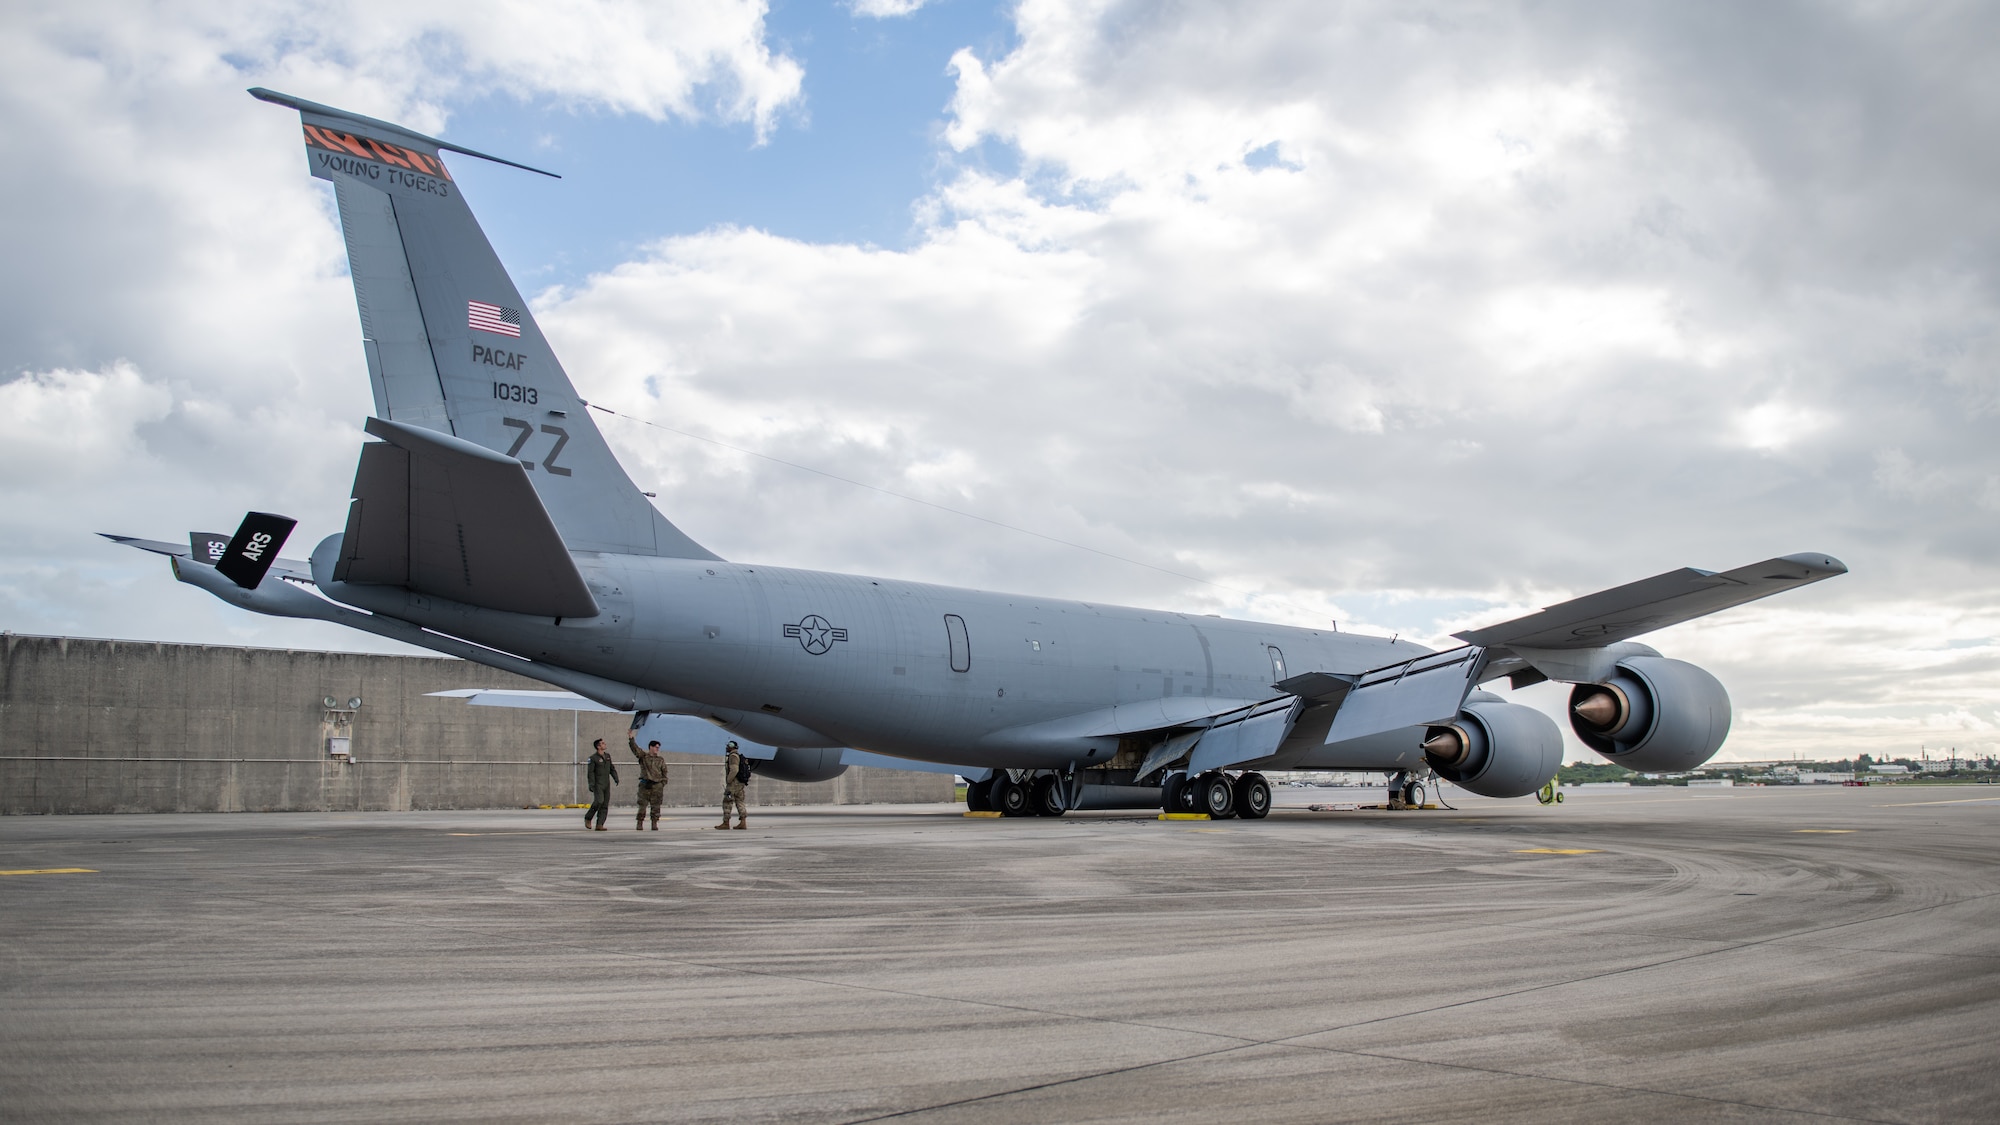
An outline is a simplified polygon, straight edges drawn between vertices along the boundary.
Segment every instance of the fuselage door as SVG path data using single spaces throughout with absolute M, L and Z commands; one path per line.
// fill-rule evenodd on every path
M 1277 646 L 1266 646 L 1270 660 L 1273 685 L 1283 681 L 1288 677 L 1283 652 Z
M 954 614 L 947 614 L 944 618 L 947 632 L 951 670 L 958 673 L 970 672 L 970 650 L 966 624 L 961 616 Z

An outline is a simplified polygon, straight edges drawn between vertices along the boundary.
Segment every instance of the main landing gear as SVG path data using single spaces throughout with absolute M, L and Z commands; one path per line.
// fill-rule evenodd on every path
M 1088 791 L 1092 809 L 1143 809 L 1151 807 L 1147 788 L 1129 784 L 1115 786 L 1084 782 L 1081 774 L 1059 774 L 1049 771 L 998 771 L 988 780 L 968 783 L 965 796 L 969 812 L 996 812 L 1005 817 L 1061 817 L 1077 805 Z M 1179 771 L 1165 776 L 1160 791 L 1160 805 L 1165 811 L 1206 815 L 1214 819 L 1264 819 L 1272 808 L 1272 788 L 1264 776 L 1256 772 L 1228 773 L 1220 770 L 1206 772 L 1191 779 Z
M 975 812 L 998 812 L 1005 817 L 1043 816 L 1058 817 L 1068 811 L 1059 776 L 1048 773 L 1018 777 L 1004 770 L 985 781 L 968 783 L 967 788 L 967 810 Z
M 1269 815 L 1272 802 L 1272 789 L 1262 774 L 1247 772 L 1232 777 L 1223 771 L 1210 771 L 1191 779 L 1182 773 L 1169 774 L 1162 784 L 1162 808 L 1169 813 L 1205 814 L 1212 819 L 1261 819 Z

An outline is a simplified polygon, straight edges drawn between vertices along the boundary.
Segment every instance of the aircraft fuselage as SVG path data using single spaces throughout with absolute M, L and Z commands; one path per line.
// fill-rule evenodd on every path
M 1273 682 L 1305 671 L 1380 666 L 1422 654 L 1424 647 L 1383 638 L 1090 602 L 1020 596 L 889 579 L 717 561 L 580 553 L 575 558 L 602 610 L 595 618 L 562 620 L 502 614 L 405 592 L 324 584 L 330 596 L 486 645 L 706 705 L 752 738 L 783 745 L 849 746 L 889 755 L 986 767 L 1041 768 L 1104 763 L 1113 744 L 1081 732 L 1044 742 L 1018 728 L 1115 708 L 1128 730 L 1154 729 L 1213 714 L 1231 700 L 1247 704 L 1274 698 Z

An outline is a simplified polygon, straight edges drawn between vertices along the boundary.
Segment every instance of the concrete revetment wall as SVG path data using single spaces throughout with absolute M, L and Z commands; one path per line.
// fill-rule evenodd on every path
M 12 635 L 0 642 L 0 814 L 57 813 L 393 810 L 514 807 L 583 801 L 575 758 L 587 755 L 593 738 L 608 740 L 624 782 L 613 790 L 613 814 L 632 809 L 638 773 L 624 740 L 629 718 L 616 714 L 475 707 L 426 693 L 464 687 L 543 689 L 548 686 L 456 659 Z M 833 781 L 802 785 L 758 778 L 749 785 L 749 803 L 767 805 L 951 801 L 954 781 L 948 774 L 852 767 Z M 669 806 L 717 806 L 723 789 L 721 758 L 670 754 Z M 329 735 L 350 738 L 350 760 L 328 756 Z M 363 702 L 349 714 L 345 702 L 357 696 Z

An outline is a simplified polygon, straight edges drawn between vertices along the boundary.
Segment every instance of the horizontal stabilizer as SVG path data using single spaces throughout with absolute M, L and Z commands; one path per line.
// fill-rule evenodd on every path
M 169 557 L 197 561 L 212 566 L 226 547 L 229 537 L 206 533 L 194 533 L 192 537 L 201 540 L 205 547 L 210 541 L 218 545 L 216 550 L 197 553 L 190 545 L 108 533 L 98 533 L 102 537 L 118 544 Z M 281 577 L 309 583 L 312 579 L 310 564 L 304 560 L 277 558 L 268 569 Z
M 259 100 L 291 108 L 325 121 L 363 127 L 369 131 L 388 135 L 396 139 L 412 141 L 435 150 L 451 151 L 550 177 L 560 179 L 557 174 L 461 146 L 416 132 L 396 124 L 259 87 L 246 91 Z M 380 148 L 366 146 L 365 139 L 356 147 L 355 154 L 374 159 L 386 155 Z
M 1847 572 L 1843 563 L 1824 554 L 1804 553 L 1781 557 L 1720 573 L 1684 568 L 1585 596 L 1518 619 L 1454 634 L 1469 644 L 1487 647 L 1518 645 L 1541 649 L 1591 648 L 1604 646 Z
M 1484 663 L 1484 649 L 1468 646 L 1428 655 L 1364 673 L 1340 704 L 1323 742 L 1329 745 L 1414 726 L 1440 723 L 1457 716 Z
M 520 462 L 467 441 L 431 430 L 371 417 L 365 429 L 387 443 L 364 445 L 333 581 L 364 585 L 388 585 L 484 608 L 537 616 L 590 618 L 599 609 Z

